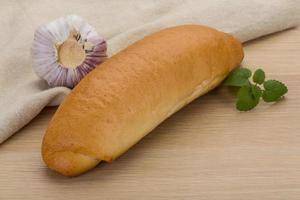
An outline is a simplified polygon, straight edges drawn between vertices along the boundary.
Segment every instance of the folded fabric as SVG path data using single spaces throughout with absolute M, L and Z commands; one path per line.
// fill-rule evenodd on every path
M 39 25 L 68 14 L 76 14 L 81 16 L 97 29 L 100 34 L 108 41 L 108 52 L 111 56 L 135 41 L 140 39 L 149 34 L 163 28 L 183 24 L 201 24 L 210 26 L 232 34 L 243 42 L 274 32 L 286 29 L 297 25 L 300 20 L 300 0 L 270 0 L 266 1 L 256 0 L 249 1 L 239 0 L 156 0 L 152 1 L 142 0 L 126 0 L 118 1 L 96 0 L 77 2 L 71 0 L 31 1 L 7 1 L 1 2 L 0 13 L 0 23 L 2 28 L 0 34 L 1 55 L 0 60 L 0 144 L 33 119 L 45 106 L 57 106 L 71 90 L 61 87 L 49 88 L 45 81 L 39 79 L 32 71 L 30 51 L 34 31 Z

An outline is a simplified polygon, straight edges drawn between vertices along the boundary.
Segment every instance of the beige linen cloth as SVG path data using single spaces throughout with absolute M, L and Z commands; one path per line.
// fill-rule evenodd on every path
M 46 106 L 58 105 L 71 90 L 62 87 L 48 88 L 45 81 L 39 79 L 32 70 L 30 53 L 31 43 L 35 29 L 40 25 L 65 15 L 74 14 L 81 16 L 94 27 L 108 42 L 108 51 L 110 56 L 131 43 L 153 32 L 166 27 L 183 24 L 201 24 L 208 25 L 232 34 L 243 42 L 274 32 L 296 26 L 299 21 L 300 7 L 300 0 L 172 0 L 51 0 L 47 1 L 37 0 L 0 0 L 0 39 L 0 142 L 1 143 L 29 122 Z

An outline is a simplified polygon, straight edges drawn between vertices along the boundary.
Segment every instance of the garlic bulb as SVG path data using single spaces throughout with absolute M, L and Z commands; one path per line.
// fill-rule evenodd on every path
M 32 49 L 33 67 L 38 76 L 46 80 L 51 87 L 60 86 L 64 86 L 72 88 L 86 75 L 96 67 L 96 66 L 104 61 L 106 57 L 106 42 L 102 37 L 98 35 L 94 28 L 92 27 L 81 18 L 72 14 L 71 16 L 63 17 L 44 25 L 41 26 L 35 31 Z

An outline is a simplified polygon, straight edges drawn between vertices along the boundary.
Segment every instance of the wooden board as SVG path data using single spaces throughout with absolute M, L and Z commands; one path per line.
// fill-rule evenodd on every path
M 55 200 L 66 199 L 76 200 L 81 199 L 188 199 L 239 200 L 244 199 L 285 200 L 300 199 L 300 72 L 300 29 L 293 29 L 256 40 L 245 45 L 246 56 L 243 65 L 252 68 L 262 67 L 267 73 L 268 78 L 277 78 L 287 83 L 290 92 L 284 100 L 274 104 L 261 104 L 255 110 L 245 113 L 235 111 L 233 96 L 224 88 L 219 88 L 205 96 L 198 99 L 171 117 L 119 159 L 111 164 L 101 164 L 89 173 L 76 178 L 66 178 L 48 170 L 41 159 L 40 152 L 41 141 L 47 124 L 57 108 L 46 108 L 33 121 L 0 147 L 0 199 L 34 199 L 38 200 L 43 199 Z

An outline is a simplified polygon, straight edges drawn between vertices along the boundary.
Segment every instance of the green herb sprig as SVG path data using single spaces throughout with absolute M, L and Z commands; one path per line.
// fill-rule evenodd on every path
M 253 77 L 251 71 L 246 68 L 239 68 L 231 72 L 224 82 L 225 86 L 235 87 L 239 87 L 237 94 L 236 108 L 241 111 L 248 111 L 252 109 L 257 106 L 261 98 L 266 102 L 273 102 L 277 101 L 283 97 L 288 91 L 288 90 L 284 83 L 276 80 L 265 80 L 265 73 L 262 69 L 258 69 L 254 72 Z M 251 79 L 251 75 L 252 77 L 252 82 Z

